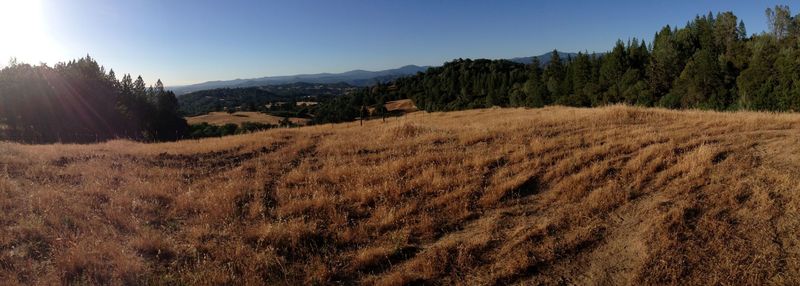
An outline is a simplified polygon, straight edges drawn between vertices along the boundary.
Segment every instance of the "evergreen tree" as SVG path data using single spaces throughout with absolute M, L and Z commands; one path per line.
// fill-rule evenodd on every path
M 530 107 L 544 107 L 549 101 L 549 93 L 543 81 L 543 71 L 538 57 L 534 57 L 529 69 L 529 75 L 524 88 L 526 95 L 524 105 Z
M 763 35 L 754 38 L 751 44 L 751 48 L 753 53 L 748 66 L 737 79 L 737 84 L 739 92 L 739 97 L 738 101 L 740 107 L 753 110 L 778 110 L 780 106 L 776 90 L 779 86 L 775 76 L 777 72 L 774 66 L 778 52 L 778 47 L 774 37 Z
M 717 59 L 710 50 L 700 49 L 695 55 L 687 64 L 684 70 L 676 82 L 676 86 L 672 92 L 674 97 L 679 100 L 681 108 L 697 107 L 715 109 L 725 109 L 730 103 L 727 92 L 724 87 Z
M 568 66 L 568 78 L 572 81 L 571 88 L 572 92 L 563 103 L 570 106 L 591 106 L 592 102 L 591 95 L 592 90 L 587 88 L 590 86 L 592 79 L 592 64 L 588 55 L 583 53 L 579 53 L 576 57 Z
M 145 83 L 142 77 L 138 76 L 136 80 L 133 84 L 132 91 L 135 96 L 142 98 L 147 98 L 147 88 Z
M 739 23 L 737 31 L 738 31 L 739 35 L 739 39 L 743 39 L 747 38 L 747 33 L 746 29 L 745 24 L 742 19 L 741 21 L 740 19 Z
M 622 78 L 627 69 L 627 58 L 625 46 L 621 40 L 618 40 L 613 50 L 608 54 L 603 57 L 603 61 L 600 72 L 600 85 L 605 91 L 602 96 L 600 104 L 608 104 L 618 102 L 623 98 L 622 93 L 622 88 L 621 84 Z
M 558 102 L 564 95 L 562 87 L 566 72 L 560 56 L 557 50 L 553 50 L 550 61 L 542 74 L 542 81 L 546 88 L 549 96 L 548 101 L 544 102 L 545 105 L 554 102 Z

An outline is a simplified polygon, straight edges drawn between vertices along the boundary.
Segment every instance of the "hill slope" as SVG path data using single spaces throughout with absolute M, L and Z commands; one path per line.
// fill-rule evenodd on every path
M 614 106 L 596 109 L 549 108 L 539 109 L 490 109 L 445 113 L 421 113 L 380 121 L 275 130 L 241 136 L 149 145 L 119 140 L 97 145 L 27 146 L 0 142 L 0 280 L 28 284 L 52 284 L 82 282 L 121 284 L 246 284 L 355 283 L 393 285 L 421 282 L 448 284 L 798 284 L 798 263 L 800 160 L 800 116 L 751 113 L 724 113 L 646 109 Z

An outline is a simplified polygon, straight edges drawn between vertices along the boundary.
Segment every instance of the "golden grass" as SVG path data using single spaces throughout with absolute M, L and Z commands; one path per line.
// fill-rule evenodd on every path
M 238 111 L 233 113 L 221 112 L 212 112 L 208 114 L 190 117 L 185 118 L 189 124 L 199 124 L 204 122 L 213 125 L 224 125 L 230 123 L 240 125 L 245 122 L 269 124 L 277 125 L 283 118 L 281 117 L 270 115 L 259 112 L 250 112 Z M 310 120 L 303 118 L 289 118 L 295 124 L 304 125 Z
M 93 145 L 24 145 L 0 142 L 0 280 L 8 284 L 110 284 L 263 285 L 329 284 L 404 285 L 413 283 L 486 285 L 521 284 L 800 284 L 798 209 L 800 205 L 800 115 L 679 111 L 614 106 L 602 108 L 489 109 L 447 113 L 417 113 L 386 122 L 373 121 L 275 130 L 237 136 L 158 144 L 115 141 Z
M 390 101 L 385 104 L 385 106 L 389 112 L 396 112 L 398 111 L 404 113 L 410 113 L 418 111 L 418 109 L 415 105 L 412 100 L 408 99 L 401 99 L 403 100 Z

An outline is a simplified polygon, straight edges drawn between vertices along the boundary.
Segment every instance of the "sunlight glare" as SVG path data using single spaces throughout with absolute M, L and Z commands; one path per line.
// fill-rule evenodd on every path
M 35 64 L 57 60 L 58 50 L 57 46 L 50 36 L 47 34 L 42 4 L 42 0 L 0 0 L 0 34 L 4 38 L 0 46 L 0 66 L 5 65 L 8 60 L 13 57 L 17 58 L 21 62 Z

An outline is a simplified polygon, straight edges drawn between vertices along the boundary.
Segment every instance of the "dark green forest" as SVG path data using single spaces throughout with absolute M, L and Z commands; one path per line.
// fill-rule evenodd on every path
M 573 57 L 562 57 L 554 50 L 550 62 L 544 66 L 535 60 L 530 66 L 505 60 L 457 59 L 413 76 L 402 78 L 390 83 L 377 85 L 327 102 L 319 106 L 315 119 L 317 123 L 353 120 L 358 117 L 361 106 L 373 106 L 386 101 L 404 98 L 411 98 L 419 108 L 429 111 L 445 111 L 496 106 L 509 107 L 541 107 L 547 105 L 558 105 L 588 107 L 622 103 L 633 105 L 721 110 L 798 111 L 800 107 L 800 16 L 792 16 L 789 6 L 778 6 L 765 10 L 770 32 L 748 36 L 744 23 L 730 12 L 698 16 L 681 28 L 666 26 L 657 32 L 650 43 L 637 39 L 617 42 L 610 51 L 602 54 L 580 53 Z
M 93 142 L 117 138 L 127 138 L 137 140 L 175 140 L 183 137 L 188 129 L 187 122 L 178 114 L 178 101 L 173 93 L 165 89 L 160 80 L 153 86 L 147 86 L 141 76 L 134 80 L 127 74 L 118 80 L 113 70 L 107 72 L 90 56 L 81 59 L 55 65 L 51 67 L 44 64 L 35 66 L 18 63 L 12 60 L 9 65 L 0 71 L 0 137 L 16 141 L 34 143 L 69 142 Z
M 317 101 L 346 94 L 359 89 L 346 83 L 318 84 L 300 82 L 296 83 L 264 86 L 258 87 L 232 88 L 225 88 L 206 90 L 189 93 L 178 97 L 181 113 L 186 116 L 195 116 L 217 111 L 228 111 L 232 110 L 247 111 L 258 111 L 278 116 L 301 117 L 308 117 L 310 113 L 310 108 L 296 107 L 296 101 Z M 265 107 L 269 104 L 280 102 L 287 104 L 274 104 L 269 108 Z
M 193 116 L 206 114 L 210 112 L 223 111 L 233 111 L 237 110 L 246 111 L 257 111 L 264 108 L 265 104 L 275 101 L 285 101 L 291 99 L 257 87 L 250 87 L 246 88 L 226 88 L 198 91 L 183 95 L 179 97 L 180 109 L 181 113 L 186 116 Z

